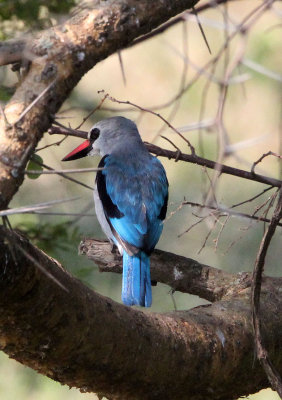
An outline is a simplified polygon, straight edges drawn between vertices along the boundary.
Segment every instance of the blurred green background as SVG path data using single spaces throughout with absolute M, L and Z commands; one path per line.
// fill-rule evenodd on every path
M 75 128 L 89 112 L 97 106 L 104 95 L 97 93 L 100 89 L 121 100 L 128 100 L 146 108 L 154 108 L 168 102 L 176 96 L 181 88 L 192 80 L 198 70 L 215 55 L 225 40 L 224 22 L 231 30 L 234 23 L 238 24 L 255 6 L 253 1 L 230 2 L 227 8 L 214 9 L 200 15 L 212 52 L 209 54 L 195 20 L 179 24 L 159 36 L 121 52 L 126 83 L 117 54 L 101 62 L 84 76 L 58 114 L 58 121 Z M 253 162 L 267 151 L 281 151 L 281 42 L 281 28 L 278 24 L 282 9 L 276 2 L 243 36 L 237 36 L 230 44 L 229 49 L 216 66 L 214 73 L 217 79 L 223 79 L 226 64 L 230 64 L 240 48 L 245 46 L 243 63 L 233 73 L 233 78 L 243 77 L 245 82 L 230 85 L 224 109 L 224 125 L 229 141 L 227 150 L 238 149 L 231 154 L 224 156 L 223 162 L 235 167 L 249 170 Z M 169 208 L 163 234 L 158 244 L 158 248 L 186 256 L 207 264 L 233 272 L 251 271 L 265 227 L 263 223 L 231 217 L 223 227 L 224 218 L 215 224 L 215 217 L 209 217 L 185 234 L 183 232 L 208 213 L 187 206 L 179 207 L 184 199 L 202 203 L 207 191 L 212 172 L 191 164 L 161 159 L 166 169 L 170 186 Z M 42 175 L 36 180 L 27 178 L 12 202 L 10 207 L 15 207 L 76 196 L 79 200 L 54 207 L 45 213 L 83 213 L 91 215 L 86 217 L 50 215 L 15 215 L 10 218 L 10 222 L 28 234 L 34 242 L 87 284 L 100 293 L 120 302 L 121 277 L 114 274 L 101 274 L 96 266 L 83 256 L 78 256 L 77 248 L 81 239 L 85 237 L 104 238 L 94 212 L 92 191 L 54 175 Z M 201 120 L 213 120 L 218 112 L 220 94 L 219 85 L 212 81 L 207 87 L 207 77 L 203 74 L 181 97 L 178 102 L 157 110 L 175 126 L 183 130 L 183 135 L 191 141 L 200 155 L 216 160 L 219 149 L 219 130 L 214 126 L 207 130 L 184 131 L 183 127 Z M 96 399 L 94 394 L 82 394 L 77 390 L 64 387 L 8 358 L 5 354 L 0 354 L 0 399 L 42 400 L 69 399 Z M 23 32 L 31 32 L 63 21 L 74 1 L 41 2 L 29 1 L 0 1 L 0 38 L 21 37 Z M 188 145 L 155 116 L 107 101 L 81 128 L 87 130 L 99 119 L 114 115 L 123 115 L 135 121 L 144 140 L 171 149 L 171 145 L 160 137 L 159 130 L 184 152 L 189 153 Z M 221 177 L 215 191 L 218 204 L 227 207 L 256 195 L 267 186 L 227 175 Z M 169 287 L 159 284 L 153 290 L 153 311 L 159 312 L 190 308 L 207 302 L 197 297 L 179 293 L 172 294 Z M 56 169 L 68 168 L 95 167 L 100 160 L 88 158 L 64 164 L 59 161 L 82 140 L 68 137 L 61 145 L 49 147 L 37 152 L 46 164 Z M 281 229 L 277 230 L 267 257 L 266 274 L 274 276 L 281 276 Z M 0 68 L 0 100 L 3 106 L 15 89 L 17 77 L 10 68 Z M 270 177 L 280 177 L 279 163 L 275 157 L 268 157 L 255 170 Z M 253 214 L 275 191 L 271 190 L 256 200 L 245 204 L 235 210 Z M 276 400 L 279 396 L 269 389 L 248 397 L 252 399 Z M 93 187 L 95 177 L 93 173 L 72 176 Z M 46 134 L 39 144 L 38 150 L 62 138 Z M 261 216 L 270 203 L 266 203 L 256 214 Z M 259 72 L 253 70 L 252 60 Z

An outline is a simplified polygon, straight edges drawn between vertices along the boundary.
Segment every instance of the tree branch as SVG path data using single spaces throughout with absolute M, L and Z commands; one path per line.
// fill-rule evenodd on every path
M 233 295 L 250 286 L 250 273 L 245 273 L 233 274 L 200 263 L 195 260 L 164 251 L 155 249 L 151 256 L 151 275 L 152 281 L 160 282 L 168 285 L 174 290 L 195 295 L 212 302 L 220 300 L 227 296 Z M 117 249 L 112 249 L 112 245 L 107 241 L 103 241 L 92 239 L 84 239 L 80 244 L 79 249 L 79 253 L 85 255 L 99 266 L 100 272 L 109 272 L 122 273 L 122 260 Z
M 58 262 L 37 249 L 18 234 L 0 226 L 0 346 L 9 356 L 63 384 L 78 387 L 83 391 L 94 391 L 111 399 L 178 399 L 203 400 L 207 398 L 220 400 L 231 399 L 257 391 L 269 384 L 259 363 L 253 364 L 253 342 L 250 305 L 250 289 L 243 289 L 240 294 L 212 305 L 198 307 L 193 310 L 166 314 L 147 313 L 118 304 L 92 291 L 65 271 Z M 282 316 L 277 312 L 282 306 L 280 291 L 282 279 L 266 278 L 263 285 L 262 298 L 263 334 L 266 339 L 270 355 L 278 371 L 282 371 L 281 343 L 282 327 Z M 36 263 L 40 263 L 55 279 L 63 284 L 65 291 L 38 268 Z M 19 246 L 24 250 L 19 252 Z
M 6 65 L 17 62 L 21 62 L 23 58 L 23 54 L 27 39 L 21 39 L 17 40 L 13 39 L 5 42 L 0 42 L 0 66 Z
M 245 179 L 270 185 L 276 187 L 282 187 L 282 181 L 278 179 L 267 177 L 262 175 L 232 167 L 222 164 L 216 162 L 196 155 L 197 154 L 185 154 L 181 152 L 177 151 L 173 151 L 165 149 L 150 143 L 145 143 L 148 150 L 153 154 L 170 159 L 174 159 L 177 161 L 183 161 L 192 163 L 207 167 L 221 172 L 227 174 Z M 53 126 L 48 129 L 49 134 L 60 134 L 78 137 L 87 138 L 87 132 L 81 130 L 77 131 L 72 129 L 55 126 Z
M 150 0 L 110 0 L 105 2 L 93 1 L 87 5 L 91 7 L 83 10 L 64 24 L 39 33 L 36 39 L 28 42 L 24 52 L 30 55 L 31 63 L 27 72 L 16 92 L 6 107 L 5 112 L 8 124 L 3 116 L 0 120 L 1 137 L 0 142 L 0 209 L 7 208 L 9 202 L 23 181 L 25 165 L 41 137 L 50 125 L 53 117 L 70 92 L 84 74 L 98 62 L 131 43 L 137 37 L 150 31 L 173 16 L 195 5 L 198 0 L 167 0 L 151 2 Z
M 255 343 L 257 355 L 265 370 L 272 388 L 282 397 L 282 381 L 281 377 L 271 361 L 268 352 L 265 347 L 262 332 L 262 324 L 260 312 L 260 300 L 262 280 L 262 275 L 264 267 L 266 255 L 272 238 L 279 223 L 282 217 L 282 190 L 281 188 L 278 198 L 277 205 L 270 223 L 263 237 L 256 260 L 253 275 L 252 290 L 251 292 L 253 325 L 255 338 Z

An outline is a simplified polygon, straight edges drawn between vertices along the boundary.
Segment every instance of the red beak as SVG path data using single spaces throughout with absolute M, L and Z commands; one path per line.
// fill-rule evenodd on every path
M 87 156 L 89 152 L 92 148 L 92 146 L 89 140 L 86 140 L 63 158 L 62 161 L 69 161 L 74 160 Z

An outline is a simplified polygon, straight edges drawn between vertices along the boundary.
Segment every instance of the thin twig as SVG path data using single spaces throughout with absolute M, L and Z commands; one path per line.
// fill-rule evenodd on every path
M 94 189 L 94 188 L 84 183 L 79 181 L 72 177 L 70 177 L 68 176 L 63 173 L 59 173 L 57 174 L 61 176 L 65 179 L 73 182 L 79 185 L 91 190 L 92 192 Z M 33 162 L 41 166 L 50 171 L 53 171 L 53 168 L 50 167 L 45 164 L 38 161 L 34 159 L 33 158 Z
M 256 206 L 255 210 L 252 215 L 253 216 L 254 216 L 263 208 L 270 202 L 271 203 L 275 198 L 277 194 L 277 192 L 275 192 L 275 193 L 268 197 L 261 205 L 257 206 Z
M 77 200 L 80 198 L 78 197 L 74 197 L 65 199 L 58 200 L 54 200 L 47 202 L 40 203 L 29 206 L 25 206 L 11 209 L 4 210 L 0 210 L 0 217 L 17 214 L 28 213 L 32 211 L 35 211 L 44 209 L 52 207 L 55 205 Z
M 233 211 L 229 208 L 222 207 L 218 206 L 217 207 L 209 205 L 206 205 L 194 202 L 187 201 L 183 201 L 181 204 L 181 208 L 185 205 L 189 205 L 193 207 L 198 207 L 196 208 L 215 210 L 213 211 L 223 213 L 226 215 L 232 216 L 240 218 L 244 218 L 251 219 L 256 221 L 260 221 L 270 223 L 270 220 L 266 218 L 258 216 L 252 215 L 246 213 L 242 213 Z M 279 224 L 277 225 L 282 227 L 282 223 L 277 223 Z
M 216 238 L 215 240 L 214 238 L 215 248 L 215 252 L 217 251 L 219 240 L 225 227 L 227 223 L 230 218 L 230 215 L 227 215 L 224 222 L 221 225 L 221 227 Z M 220 222 L 219 220 L 218 222 Z
M 107 97 L 107 95 L 105 95 L 101 100 L 100 102 L 87 116 L 83 118 L 82 122 L 75 128 L 75 130 L 79 130 L 81 127 L 90 117 L 91 116 L 98 110 L 99 110 L 106 99 Z
M 4 120 L 6 130 L 9 127 L 11 127 L 11 125 L 8 120 L 6 116 L 5 112 L 1 104 L 0 105 L 0 112 Z
M 230 209 L 235 208 L 241 205 L 245 204 L 249 202 L 251 202 L 259 197 L 268 191 L 274 188 L 271 186 L 267 188 L 263 190 L 263 191 L 256 195 L 248 199 L 241 202 L 235 204 L 229 207 Z
M 282 82 L 282 75 L 268 69 L 260 64 L 257 63 L 252 60 L 251 60 L 244 58 L 241 62 L 242 64 L 260 74 L 276 81 L 281 82 Z
M 47 271 L 47 269 L 42 265 L 32 256 L 18 243 L 16 241 L 11 235 L 7 234 L 6 235 L 7 241 L 11 244 L 9 245 L 14 247 L 14 246 L 28 259 L 45 275 L 53 281 L 54 283 L 67 292 L 69 292 L 69 291 L 57 278 Z M 13 230 L 11 231 L 15 234 L 18 234 Z
M 269 152 L 263 154 L 258 160 L 254 162 L 252 166 L 251 171 L 254 175 L 255 171 L 255 169 L 256 165 L 260 163 L 264 158 L 271 155 L 276 157 L 280 159 L 282 159 L 282 156 L 278 154 L 271 151 L 267 151 Z
M 29 174 L 33 175 L 52 174 L 56 174 L 60 175 L 65 174 L 80 173 L 97 172 L 101 170 L 103 170 L 103 168 L 83 168 L 79 169 L 70 169 L 56 170 L 54 169 L 45 171 L 31 170 L 25 170 L 25 174 L 29 175 Z
M 217 219 L 215 218 L 212 223 L 212 225 L 207 234 L 203 243 L 201 247 L 198 251 L 197 254 L 200 254 L 205 247 L 208 240 L 217 222 Z
M 187 63 L 188 55 L 188 42 L 187 31 L 188 27 L 187 25 L 187 21 L 183 21 L 182 25 L 183 29 L 183 52 L 184 56 L 183 61 L 183 68 L 180 79 L 180 83 L 178 91 L 180 93 L 182 93 L 186 83 L 186 79 L 188 71 L 188 61 Z M 179 110 L 181 99 L 181 97 L 180 97 L 173 103 L 172 108 L 167 118 L 167 122 L 168 121 L 171 123 L 173 119 L 176 115 L 178 110 Z M 167 125 L 166 122 L 159 130 L 152 140 L 153 143 L 159 135 L 162 133 Z
M 54 80 L 30 103 L 20 115 L 18 119 L 12 124 L 15 125 L 20 122 L 23 117 L 35 106 L 38 102 L 48 91 L 55 82 L 55 80 Z
M 124 67 L 123 60 L 122 61 L 121 51 L 119 51 L 117 52 L 120 66 L 122 75 L 123 83 L 125 87 L 126 85 L 126 79 Z
M 58 141 L 50 144 L 48 144 L 40 148 L 38 148 L 34 151 L 37 153 L 38 152 L 46 149 L 53 146 L 58 146 L 62 144 L 60 143 L 63 143 L 67 138 L 67 136 L 65 136 L 65 137 Z
M 200 217 L 200 220 L 190 225 L 186 230 L 176 236 L 179 238 L 183 236 L 183 235 L 189 232 L 196 226 L 203 222 L 206 218 L 210 217 L 210 215 L 207 215 L 203 217 Z
M 175 128 L 161 115 L 157 113 L 150 109 L 145 108 L 138 105 L 127 100 L 128 101 L 122 101 L 117 99 L 113 97 L 108 94 L 104 95 L 111 101 L 120 104 L 124 104 L 133 106 L 142 111 L 147 112 L 158 117 L 159 118 L 171 129 L 177 134 L 186 142 L 190 149 L 192 155 L 195 155 L 195 149 L 192 145 L 189 140 L 188 140 Z M 105 91 L 101 90 L 99 93 L 103 93 Z
M 128 47 L 130 47 L 140 43 L 153 37 L 163 32 L 178 23 L 186 19 L 187 19 L 187 15 L 192 14 L 193 16 L 193 12 L 191 12 L 185 11 L 185 12 L 165 23 L 160 26 L 147 34 L 144 35 L 139 38 L 135 39 Z M 235 1 L 233 0 L 213 0 L 206 3 L 199 7 L 195 8 L 196 13 L 199 14 L 199 13 L 211 8 L 215 7 L 217 5 L 222 4 L 228 1 Z
M 206 45 L 210 54 L 212 54 L 211 49 L 209 45 L 208 41 L 203 29 L 200 19 L 199 19 L 197 11 L 195 7 L 192 7 L 193 12 L 196 18 L 197 22 L 198 25 L 203 38 Z
M 96 217 L 96 214 L 92 214 L 76 213 L 58 212 L 52 212 L 32 211 L 28 211 L 24 213 L 27 214 L 35 214 L 40 215 L 57 216 L 65 216 L 82 217 Z
M 262 279 L 262 275 L 264 268 L 266 255 L 272 238 L 282 216 L 282 188 L 280 192 L 275 210 L 273 216 L 269 225 L 263 236 L 256 259 L 253 273 L 252 286 L 252 293 L 251 297 L 252 301 L 252 320 L 253 324 L 257 357 L 261 362 L 273 389 L 282 397 L 282 381 L 278 372 L 270 361 L 268 353 L 264 346 L 261 330 L 260 303 L 260 298 Z

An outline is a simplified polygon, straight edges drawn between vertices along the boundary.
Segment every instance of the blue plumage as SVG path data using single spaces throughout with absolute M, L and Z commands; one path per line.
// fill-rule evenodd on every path
M 168 190 L 168 185 L 164 168 L 158 159 L 150 155 L 145 148 L 140 150 L 138 154 L 128 151 L 127 147 L 126 152 L 122 150 L 105 156 L 98 165 L 104 169 L 98 172 L 96 180 L 99 196 L 102 202 L 105 215 L 111 227 L 116 244 L 120 244 L 123 249 L 123 277 L 122 300 L 127 305 L 139 305 L 149 307 L 152 301 L 150 274 L 150 261 L 149 256 L 160 237 L 163 227 L 162 221 L 165 217 L 167 204 Z
M 150 307 L 152 303 L 152 294 L 150 274 L 150 261 L 149 256 L 144 253 L 145 252 L 140 251 L 137 255 L 129 256 L 125 251 L 123 254 L 123 271 L 122 294 L 122 299 L 123 303 L 129 306 L 134 305 L 138 305 L 148 307 Z
M 152 298 L 150 274 L 150 261 L 149 257 L 160 237 L 163 227 L 163 221 L 166 215 L 168 194 L 168 184 L 165 171 L 160 161 L 148 152 L 142 141 L 135 123 L 121 116 L 117 116 L 99 121 L 93 126 L 88 135 L 88 139 L 65 157 L 63 161 L 75 160 L 84 156 L 98 154 L 102 156 L 99 166 L 101 170 L 96 174 L 96 184 L 94 192 L 94 200 L 97 217 L 105 233 L 111 241 L 117 245 L 123 257 L 123 277 L 122 300 L 127 305 L 139 305 L 149 307 L 152 302 Z

